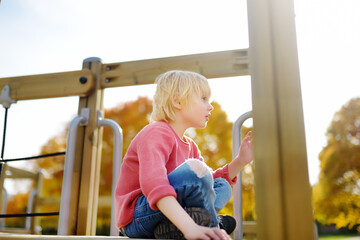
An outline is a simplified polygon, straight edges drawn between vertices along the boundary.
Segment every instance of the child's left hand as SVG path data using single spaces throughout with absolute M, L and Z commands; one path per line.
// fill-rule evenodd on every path
M 253 160 L 253 142 L 251 138 L 253 132 L 249 131 L 243 140 L 240 146 L 238 155 L 242 163 L 243 167 L 249 163 Z
M 249 163 L 253 160 L 253 142 L 251 138 L 252 133 L 253 132 L 249 131 L 243 140 L 240 146 L 238 155 L 237 155 L 229 165 L 229 175 L 230 179 L 233 179 L 241 170 L 243 168 Z

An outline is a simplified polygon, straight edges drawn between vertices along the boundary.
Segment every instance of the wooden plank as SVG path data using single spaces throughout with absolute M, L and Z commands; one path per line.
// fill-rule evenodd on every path
M 60 205 L 60 197 L 40 197 L 38 200 L 38 204 L 39 206 L 44 205 Z M 111 207 L 111 196 L 99 196 L 98 205 L 100 207 Z M 73 185 L 72 187 L 74 187 Z
M 103 106 L 104 90 L 100 88 L 101 68 L 102 65 L 100 61 L 84 62 L 84 68 L 89 68 L 94 74 L 96 81 L 95 89 L 86 99 L 86 106 L 90 109 L 89 120 L 89 124 L 85 127 L 82 163 L 81 171 L 80 192 L 78 207 L 78 214 L 77 223 L 82 223 L 77 225 L 77 235 L 95 235 L 96 231 L 96 223 L 99 186 L 100 172 L 101 149 L 102 139 L 102 129 L 97 127 L 97 110 L 103 110 Z
M 4 197 L 5 197 L 4 194 L 5 192 L 3 191 L 4 187 L 5 180 L 5 176 L 7 165 L 6 163 L 0 162 L 0 213 L 3 213 L 4 211 L 3 207 Z
M 60 206 L 60 197 L 40 197 L 38 200 L 38 205 L 41 206 L 46 205 L 55 206 L 57 206 L 55 205 Z
M 34 190 L 37 191 L 35 196 L 34 197 L 32 205 L 32 209 L 31 211 L 35 213 L 39 212 L 39 200 L 41 197 L 43 189 L 43 184 L 44 176 L 42 172 L 43 171 L 38 171 L 37 174 L 37 176 L 34 182 Z M 41 230 L 36 226 L 40 226 L 40 218 L 36 217 L 32 217 L 31 219 L 30 217 L 30 233 L 33 234 L 37 234 L 41 232 Z
M 311 189 L 308 172 L 305 133 L 301 89 L 299 68 L 297 46 L 296 40 L 294 4 L 291 0 L 284 1 L 272 0 L 272 14 L 274 47 L 274 62 L 277 67 L 276 72 L 276 85 L 278 96 L 278 109 L 279 135 L 281 142 L 281 163 L 282 167 L 284 215 L 286 222 L 285 235 L 287 239 L 291 240 L 314 239 L 315 235 L 313 212 L 311 204 Z
M 243 233 L 246 234 L 250 233 L 251 234 L 256 234 L 256 229 L 257 225 L 255 221 L 244 221 L 243 224 Z
M 258 235 L 258 239 L 275 240 L 291 240 L 314 239 L 314 225 L 312 215 L 310 196 L 310 187 L 308 179 L 303 117 L 301 102 L 300 82 L 297 55 L 293 6 L 290 0 L 272 0 L 266 1 L 254 0 L 248 2 L 250 47 L 249 52 L 249 63 L 251 67 L 253 108 L 255 162 L 256 166 L 255 176 Z
M 24 76 L 12 77 L 4 78 L 0 78 L 0 91 L 6 85 L 10 85 L 10 97 L 15 100 L 23 100 L 36 99 L 60 97 L 73 96 L 85 96 L 89 94 L 94 87 L 95 83 L 93 78 L 93 74 L 88 70 L 79 70 L 81 71 L 64 72 L 47 74 Z M 79 79 L 84 76 L 87 80 L 85 83 L 81 83 Z
M 21 169 L 7 165 L 6 171 L 5 173 L 5 177 L 8 178 L 15 178 L 13 179 L 22 178 L 28 178 L 33 179 L 37 178 L 37 173 L 36 173 L 26 170 Z
M 68 236 L 48 235 L 36 235 L 26 234 L 6 233 L 0 233 L 0 239 L 3 240 L 54 240 L 113 240 L 124 239 L 128 239 L 127 237 L 113 236 L 114 237 L 108 236 Z M 132 240 L 137 240 L 135 239 L 134 239 Z
M 100 207 L 107 207 L 111 208 L 111 204 L 112 198 L 111 196 L 99 196 L 99 200 L 98 205 Z
M 267 9 L 257 2 L 251 1 L 248 2 L 250 43 L 249 54 L 249 63 L 251 67 L 252 94 L 253 104 L 254 143 L 255 175 L 256 198 L 257 230 L 259 239 L 280 240 L 286 240 L 283 235 L 284 221 L 283 217 L 281 179 L 280 172 L 279 147 L 278 138 L 276 108 L 276 94 L 274 91 L 274 75 L 272 67 L 271 45 L 269 45 L 269 27 L 267 24 L 262 28 L 260 24 L 256 19 L 257 16 L 262 16 L 262 21 L 268 17 Z
M 103 73 L 101 86 L 102 88 L 115 87 L 153 83 L 156 77 L 160 74 L 169 70 L 179 69 L 197 72 L 208 78 L 214 78 L 235 76 L 248 75 L 248 64 L 247 49 L 242 49 L 240 50 L 234 50 L 179 56 L 153 59 L 133 61 L 117 63 L 103 64 Z

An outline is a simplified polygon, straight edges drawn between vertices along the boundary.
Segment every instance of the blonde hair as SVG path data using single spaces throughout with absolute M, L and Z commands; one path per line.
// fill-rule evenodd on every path
M 203 95 L 210 99 L 211 92 L 209 84 L 205 77 L 197 73 L 188 71 L 177 70 L 174 70 L 163 73 L 156 78 L 155 82 L 157 86 L 153 101 L 153 111 L 150 118 L 150 122 L 164 120 L 168 122 L 174 120 L 174 110 L 172 101 L 175 96 L 177 100 L 183 107 L 188 107 L 189 102 L 195 94 L 199 95 Z

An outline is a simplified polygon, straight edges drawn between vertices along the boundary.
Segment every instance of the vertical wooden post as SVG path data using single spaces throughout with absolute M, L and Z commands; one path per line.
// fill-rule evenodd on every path
M 96 235 L 96 221 L 98 200 L 99 184 L 100 167 L 101 147 L 102 131 L 97 128 L 97 110 L 103 110 L 103 89 L 101 89 L 100 84 L 102 64 L 100 58 L 90 58 L 84 60 L 83 68 L 87 68 L 91 70 L 95 76 L 96 84 L 94 91 L 87 97 L 80 98 L 79 106 L 79 110 L 84 107 L 90 108 L 89 122 L 83 133 L 83 148 L 79 142 L 79 146 L 82 150 L 81 175 L 79 190 L 78 212 L 77 217 L 77 228 L 76 235 Z
M 6 210 L 7 209 L 3 209 L 4 194 L 3 193 L 5 180 L 6 168 L 6 163 L 0 162 L 0 214 L 2 214 L 4 210 Z M 2 221 L 4 221 L 3 219 Z
M 38 171 L 36 176 L 34 180 L 35 182 L 34 187 L 35 185 L 35 190 L 37 191 L 36 195 L 34 198 L 33 204 L 32 208 L 34 213 L 40 212 L 38 211 L 39 203 L 39 199 L 40 199 L 42 195 L 43 185 L 43 173 L 40 171 Z M 40 218 L 38 217 L 33 217 L 31 218 L 30 229 L 30 233 L 33 234 L 39 234 L 39 232 L 37 228 L 35 227 L 40 226 Z
M 252 83 L 255 163 L 256 167 L 255 179 L 256 187 L 256 201 L 258 221 L 258 239 L 275 240 L 309 240 L 314 239 L 314 225 L 311 204 L 311 190 L 308 175 L 303 116 L 298 63 L 294 15 L 294 9 L 292 0 L 248 0 L 249 33 L 249 60 Z

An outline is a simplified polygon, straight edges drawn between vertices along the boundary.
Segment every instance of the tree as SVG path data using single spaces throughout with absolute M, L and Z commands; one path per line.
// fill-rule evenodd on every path
M 320 166 L 319 182 L 313 188 L 313 201 L 315 217 L 321 224 L 336 224 L 336 228 L 345 227 L 351 229 L 355 226 L 360 224 L 360 217 L 359 213 L 360 205 L 360 98 L 355 98 L 346 103 L 334 116 L 330 125 L 326 132 L 327 144 L 319 154 Z M 360 233 L 360 225 L 357 229 Z
M 28 197 L 29 199 L 29 193 L 19 193 L 17 194 L 11 198 L 7 204 L 6 214 L 17 213 L 24 213 L 26 212 Z M 25 219 L 26 218 L 23 217 L 19 218 L 11 218 L 5 219 L 5 222 L 7 227 L 16 228 L 24 228 L 25 226 Z

